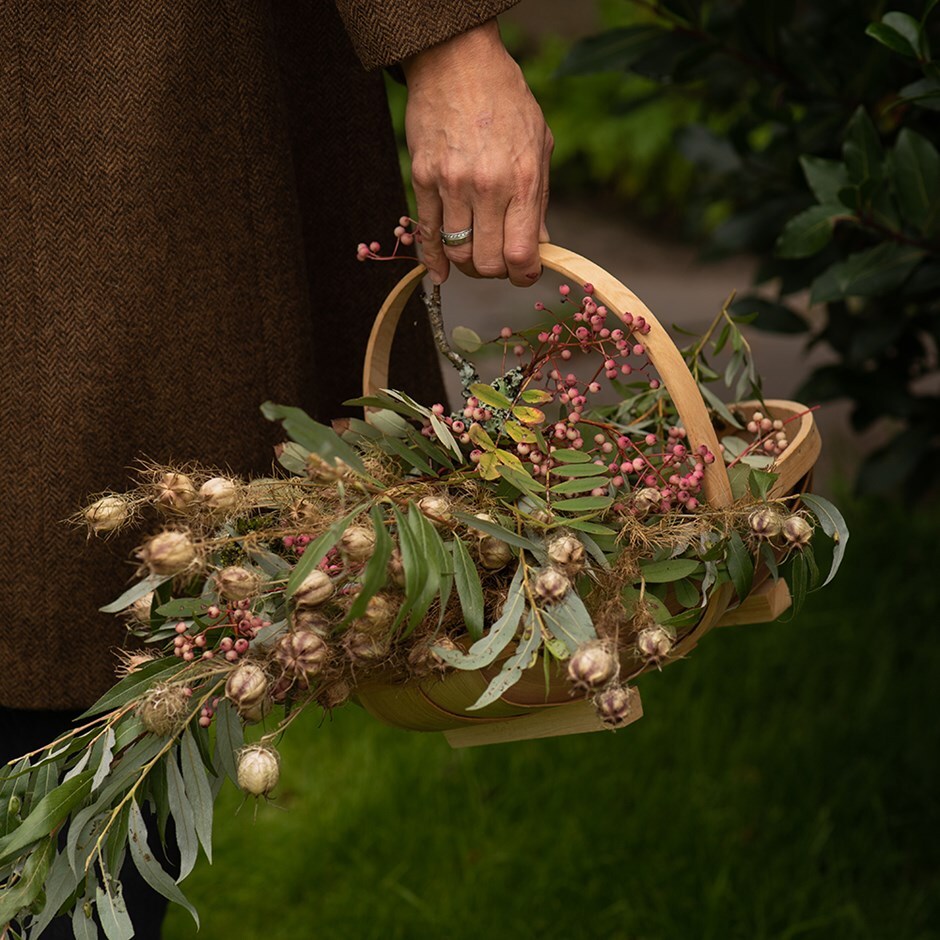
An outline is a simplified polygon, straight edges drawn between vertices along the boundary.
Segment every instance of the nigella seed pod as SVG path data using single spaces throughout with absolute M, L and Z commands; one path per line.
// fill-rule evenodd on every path
M 360 621 L 365 629 L 377 632 L 390 628 L 398 610 L 398 605 L 382 594 L 377 594 L 370 598 Z
M 659 489 L 652 487 L 645 487 L 637 492 L 633 500 L 633 504 L 639 514 L 645 515 L 654 511 L 660 507 L 662 502 L 662 495 Z
M 188 533 L 182 531 L 168 530 L 157 534 L 140 549 L 139 555 L 152 573 L 159 576 L 176 575 L 190 568 L 197 559 L 196 547 Z
M 236 768 L 238 785 L 246 793 L 256 797 L 267 796 L 276 786 L 279 780 L 280 756 L 275 748 L 267 745 L 256 744 L 242 748 L 238 751 Z
M 783 523 L 783 517 L 776 509 L 769 507 L 763 507 L 752 512 L 748 518 L 749 527 L 754 534 L 763 539 L 771 539 L 781 534 Z
M 337 458 L 331 463 L 315 453 L 310 453 L 307 458 L 305 470 L 307 475 L 311 480 L 319 482 L 334 482 L 349 474 L 349 466 Z
M 536 597 L 544 604 L 549 605 L 561 601 L 568 593 L 571 587 L 571 581 L 563 572 L 551 567 L 542 569 L 535 578 L 533 588 Z
M 137 713 L 145 729 L 149 732 L 162 737 L 174 734 L 182 728 L 189 704 L 189 699 L 182 686 L 166 682 L 156 684 L 146 694 L 137 707 Z
M 170 471 L 163 474 L 154 485 L 154 501 L 158 507 L 166 511 L 181 513 L 195 500 L 196 492 L 194 485 L 190 477 L 185 474 Z
M 646 659 L 658 663 L 667 657 L 674 645 L 674 638 L 663 628 L 657 625 L 644 628 L 637 634 L 636 647 L 640 655 Z
M 333 582 L 325 572 L 319 569 L 314 569 L 303 581 L 293 595 L 295 605 L 299 608 L 313 607 L 322 604 L 332 596 L 334 592 Z
M 360 630 L 350 629 L 346 633 L 343 639 L 343 646 L 354 665 L 371 665 L 379 662 L 387 658 L 390 652 L 390 643 L 389 638 Z
M 317 693 L 316 698 L 317 703 L 325 710 L 329 711 L 346 703 L 351 696 L 352 691 L 348 683 L 341 679 L 339 679 L 320 688 Z
M 246 724 L 255 724 L 261 722 L 271 710 L 274 704 L 271 694 L 266 694 L 261 700 L 250 706 L 244 707 L 240 707 L 237 709 L 240 719 Z
M 804 518 L 798 515 L 790 515 L 782 522 L 782 534 L 787 543 L 793 546 L 801 549 L 811 541 L 814 530 L 813 526 Z
M 331 622 L 321 613 L 314 608 L 300 607 L 293 611 L 290 618 L 291 629 L 295 631 L 311 631 L 322 637 L 328 637 L 332 628 Z
M 122 496 L 110 495 L 99 499 L 84 510 L 84 518 L 90 530 L 96 534 L 113 531 L 121 527 L 130 515 L 128 503 Z
M 274 655 L 276 660 L 286 674 L 305 683 L 321 672 L 329 659 L 330 651 L 328 646 L 321 636 L 311 630 L 303 630 L 284 634 L 277 642 Z
M 624 686 L 614 686 L 599 693 L 594 700 L 596 712 L 604 724 L 612 728 L 620 727 L 626 724 L 631 714 L 634 694 L 633 690 Z
M 339 550 L 347 560 L 356 563 L 363 562 L 369 559 L 374 552 L 376 537 L 374 531 L 370 528 L 362 526 L 350 526 L 345 531 L 339 541 Z
M 243 662 L 233 669 L 226 682 L 225 689 L 225 695 L 240 712 L 249 710 L 257 706 L 266 698 L 269 686 L 268 679 L 263 669 L 255 663 Z
M 121 650 L 117 652 L 118 662 L 115 672 L 118 678 L 123 678 L 130 674 L 138 671 L 144 666 L 160 658 L 160 654 L 153 650 Z
M 419 500 L 417 504 L 420 511 L 434 524 L 439 527 L 446 527 L 453 521 L 452 508 L 450 501 L 443 497 L 430 495 Z
M 429 675 L 436 671 L 443 674 L 450 667 L 441 656 L 437 653 L 435 648 L 450 650 L 459 650 L 458 646 L 450 637 L 443 636 L 432 639 L 420 641 L 413 646 L 408 655 L 408 664 L 414 677 L 421 678 Z
M 587 691 L 595 691 L 606 685 L 615 678 L 619 670 L 619 664 L 616 658 L 603 643 L 593 642 L 581 646 L 572 655 L 568 663 L 568 677 L 575 688 Z
M 402 555 L 400 549 L 396 547 L 392 552 L 388 564 L 388 574 L 390 579 L 397 587 L 404 588 L 406 584 Z
M 239 485 L 233 480 L 222 477 L 215 477 L 206 481 L 199 489 L 199 495 L 204 504 L 212 511 L 223 513 L 232 510 L 238 502 L 239 494 Z
M 561 536 L 551 541 L 547 547 L 547 553 L 550 561 L 571 577 L 576 576 L 585 566 L 585 550 L 583 544 L 576 538 L 572 536 Z
M 226 599 L 236 601 L 248 599 L 257 595 L 261 588 L 262 580 L 257 573 L 241 566 L 228 566 L 217 572 L 214 579 L 217 591 Z
M 511 546 L 496 537 L 484 535 L 478 543 L 477 552 L 480 563 L 484 568 L 493 571 L 503 568 L 515 558 L 515 553 Z
M 149 624 L 151 619 L 151 612 L 154 598 L 154 594 L 152 591 L 139 598 L 124 611 L 132 620 L 145 625 Z

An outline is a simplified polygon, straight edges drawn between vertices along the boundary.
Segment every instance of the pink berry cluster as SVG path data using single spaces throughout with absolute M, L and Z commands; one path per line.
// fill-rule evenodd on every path
M 221 699 L 217 696 L 210 700 L 202 707 L 198 721 L 199 725 L 204 728 L 208 728 L 210 726 Z
M 754 411 L 746 426 L 747 431 L 755 436 L 755 440 L 751 446 L 752 451 L 760 452 L 770 456 L 779 456 L 789 445 L 783 421 L 770 419 L 760 411 Z
M 287 549 L 293 550 L 297 557 L 302 557 L 308 545 L 313 538 L 308 535 L 300 535 L 298 536 L 284 536 L 282 539 L 283 546 Z
M 242 600 L 232 603 L 223 610 L 215 604 L 207 608 L 206 617 L 213 622 L 212 626 L 201 632 L 193 634 L 189 633 L 191 625 L 183 620 L 175 624 L 174 655 L 190 663 L 197 658 L 209 660 L 220 654 L 229 662 L 235 662 L 248 651 L 250 642 L 263 627 L 270 626 L 271 622 L 250 611 L 251 600 Z M 209 645 L 208 630 L 218 630 L 225 633 L 214 648 Z
M 369 243 L 362 242 L 357 245 L 357 260 L 362 261 L 370 260 L 377 261 L 390 260 L 401 257 L 398 253 L 400 248 L 413 246 L 417 240 L 416 221 L 403 214 L 393 232 L 396 242 L 390 255 L 382 255 L 382 246 L 377 240 Z

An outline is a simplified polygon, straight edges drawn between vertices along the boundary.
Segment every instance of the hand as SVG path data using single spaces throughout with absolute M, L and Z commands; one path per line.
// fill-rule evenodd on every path
M 495 20 L 420 53 L 403 63 L 409 91 L 405 128 L 412 160 L 412 180 L 417 202 L 418 228 L 423 257 L 433 283 L 446 281 L 451 261 L 466 275 L 483 277 L 508 277 L 517 286 L 531 286 L 541 274 L 537 243 L 549 240 L 544 221 L 549 192 L 549 164 L 554 140 L 519 68 L 502 45 Z M 454 232 L 473 227 L 472 241 L 458 247 L 443 247 L 439 231 Z

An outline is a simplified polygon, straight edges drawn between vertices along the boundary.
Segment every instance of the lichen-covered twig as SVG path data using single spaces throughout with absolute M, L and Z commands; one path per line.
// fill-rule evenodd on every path
M 440 351 L 454 367 L 458 371 L 465 394 L 469 394 L 468 390 L 470 385 L 480 381 L 479 375 L 472 363 L 463 357 L 449 345 L 444 329 L 440 286 L 435 284 L 430 294 L 422 293 L 422 298 L 428 314 L 433 337 Z

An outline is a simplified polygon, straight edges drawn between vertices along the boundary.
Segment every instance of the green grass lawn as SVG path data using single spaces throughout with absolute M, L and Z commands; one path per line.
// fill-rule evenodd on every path
M 640 680 L 646 717 L 623 731 L 452 752 L 441 736 L 404 733 L 382 726 L 352 706 L 320 726 L 317 714 L 294 726 L 282 746 L 283 776 L 275 804 L 252 811 L 228 785 L 217 806 L 214 866 L 200 865 L 183 886 L 203 914 L 202 940 L 332 938 L 671 938 L 878 938 L 910 940 L 940 936 L 940 811 L 935 800 L 940 690 L 940 577 L 937 571 L 939 513 L 868 508 L 848 516 L 853 531 L 845 566 L 834 584 L 812 597 L 796 621 L 724 630 L 711 634 L 689 660 Z M 186 912 L 173 910 L 163 935 L 174 940 L 198 936 Z

